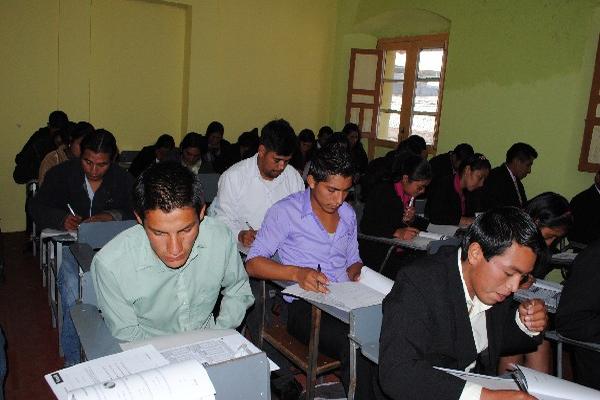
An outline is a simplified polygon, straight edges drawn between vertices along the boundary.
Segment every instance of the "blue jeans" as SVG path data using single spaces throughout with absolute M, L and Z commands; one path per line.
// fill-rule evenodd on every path
M 0 400 L 4 400 L 4 384 L 7 371 L 7 367 L 5 345 L 6 345 L 5 340 L 4 333 L 0 327 Z
M 74 305 L 79 297 L 79 267 L 77 262 L 67 245 L 62 247 L 62 260 L 58 274 L 58 286 L 61 298 L 61 305 L 63 313 L 62 329 L 60 339 L 64 355 L 65 365 L 72 365 L 81 362 L 80 349 L 80 342 L 70 314 L 70 308 Z

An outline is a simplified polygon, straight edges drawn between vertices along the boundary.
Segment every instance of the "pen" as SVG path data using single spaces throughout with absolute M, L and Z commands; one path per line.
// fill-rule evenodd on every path
M 320 274 L 321 272 L 320 262 L 317 267 L 317 270 Z M 317 279 L 317 290 L 319 287 L 319 282 Z
M 255 231 L 253 227 L 246 221 L 247 222 L 245 222 L 248 227 L 251 231 Z
M 72 216 L 76 216 L 76 215 L 73 209 L 69 203 L 67 203 L 67 206 L 69 210 L 72 215 Z
M 413 197 L 411 197 L 408 205 L 410 207 L 412 207 L 414 203 L 415 198 Z

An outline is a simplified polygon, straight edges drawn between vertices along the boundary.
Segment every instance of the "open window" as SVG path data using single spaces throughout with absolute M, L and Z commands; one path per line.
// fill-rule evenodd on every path
M 422 136 L 427 143 L 430 153 L 434 153 L 437 145 L 448 40 L 448 34 L 407 37 L 392 39 L 379 39 L 376 50 L 352 49 L 351 53 L 346 112 L 346 121 L 357 123 L 361 129 L 364 138 L 368 138 L 369 157 L 373 158 L 376 146 L 395 148 L 398 142 L 414 134 Z

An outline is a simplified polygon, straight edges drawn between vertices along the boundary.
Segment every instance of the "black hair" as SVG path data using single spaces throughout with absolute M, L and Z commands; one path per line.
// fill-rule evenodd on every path
M 573 223 L 573 217 L 571 213 L 569 203 L 565 197 L 553 192 L 544 192 L 529 200 L 524 207 L 525 212 L 531 217 L 539 228 L 546 227 L 552 228 L 559 227 L 563 227 L 570 228 Z
M 327 138 L 324 145 L 327 145 L 336 143 L 349 149 L 349 142 L 347 136 L 341 132 L 335 132 Z
M 491 210 L 476 217 L 474 222 L 468 228 L 462 240 L 462 252 L 461 256 L 462 260 L 466 260 L 468 255 L 468 249 L 471 244 L 478 243 L 482 250 L 484 258 L 488 261 L 495 256 L 500 255 L 514 243 L 530 248 L 538 257 L 545 251 L 546 246 L 538 228 L 531 217 L 522 210 L 515 207 L 499 207 Z
M 268 151 L 272 151 L 281 156 L 291 156 L 297 147 L 297 139 L 294 130 L 288 122 L 282 119 L 269 121 L 261 130 L 260 142 Z
M 346 123 L 342 130 L 342 133 L 346 135 L 347 135 L 353 132 L 357 132 L 359 135 L 360 138 L 360 130 L 357 124 L 350 122 L 348 123 Z
M 412 153 L 416 155 L 421 155 L 421 153 L 427 149 L 427 147 L 425 139 L 419 135 L 413 134 L 406 139 L 402 141 L 398 144 L 397 151 L 400 152 L 408 152 Z
M 242 133 L 238 138 L 237 142 L 240 146 L 249 147 L 250 147 L 256 150 L 256 147 L 257 149 L 259 143 L 258 128 L 253 128 L 253 129 L 247 132 Z
M 99 129 L 95 131 L 88 133 L 81 142 L 81 153 L 83 154 L 85 150 L 89 150 L 95 153 L 108 153 L 111 161 L 114 159 L 118 151 L 115 137 L 112 133 L 104 129 Z
M 308 174 L 312 176 L 316 182 L 321 182 L 326 181 L 329 176 L 338 175 L 345 177 L 352 177 L 355 173 L 355 169 L 349 152 L 346 145 L 345 147 L 342 143 L 328 143 L 316 152 L 314 158 L 312 159 Z
M 401 180 L 404 175 L 407 175 L 409 180 L 412 182 L 417 181 L 432 180 L 432 170 L 429 162 L 417 155 L 410 154 L 404 157 L 396 157 L 392 166 L 391 175 L 390 177 L 393 183 Z
M 535 159 L 539 156 L 537 152 L 530 144 L 519 142 L 512 145 L 508 150 L 506 154 L 506 162 L 509 163 L 514 159 L 518 159 L 522 161 L 526 161 L 531 159 Z
M 175 147 L 175 144 L 174 139 L 171 135 L 167 134 L 162 134 L 157 140 L 154 146 L 155 146 L 156 149 L 165 148 L 171 150 Z
M 93 125 L 86 121 L 81 121 L 77 123 L 76 123 L 72 131 L 71 130 L 70 140 L 71 142 L 80 138 L 90 133 L 94 132 L 94 128 Z
M 50 113 L 48 119 L 48 127 L 52 128 L 59 129 L 67 128 L 69 121 L 67 114 L 65 112 L 58 110 L 57 110 Z
M 308 142 L 315 143 L 316 140 L 315 135 L 313 131 L 309 129 L 302 129 L 298 135 L 298 141 L 301 142 Z
M 459 175 L 462 175 L 466 167 L 469 166 L 471 170 L 491 169 L 491 165 L 489 161 L 482 153 L 476 153 L 471 156 L 463 160 L 460 164 L 458 171 Z
M 452 152 L 458 161 L 461 162 L 471 156 L 474 155 L 474 150 L 472 146 L 470 144 L 466 143 L 461 143 L 456 146 Z
M 207 127 L 205 132 L 207 137 L 211 134 L 214 133 L 220 133 L 222 136 L 224 133 L 224 127 L 220 122 L 216 121 L 212 121 Z
M 199 213 L 204 205 L 204 198 L 201 184 L 196 175 L 187 168 L 178 163 L 170 161 L 165 162 L 154 163 L 140 174 L 136 180 L 133 190 L 134 207 L 137 215 L 143 220 L 147 211 L 160 209 L 162 212 L 168 213 L 179 208 L 192 207 Z
M 334 132 L 332 128 L 330 126 L 324 125 L 319 130 L 317 136 L 319 139 L 323 137 L 323 136 L 327 137 L 332 135 Z
M 192 147 L 197 148 L 204 152 L 206 145 L 206 138 L 198 133 L 194 132 L 188 132 L 184 137 L 179 146 L 181 152 L 182 151 L 187 148 Z

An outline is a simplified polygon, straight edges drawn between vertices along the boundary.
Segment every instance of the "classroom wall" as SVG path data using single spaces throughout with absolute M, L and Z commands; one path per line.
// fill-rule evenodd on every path
M 234 142 L 240 133 L 262 125 L 272 118 L 287 118 L 297 130 L 307 127 L 315 129 L 330 120 L 331 84 L 333 65 L 337 3 L 333 0 L 281 1 L 192 0 L 172 1 L 146 0 L 7 0 L 0 3 L 0 32 L 2 38 L 0 72 L 4 78 L 0 83 L 2 94 L 0 119 L 4 121 L 4 144 L 0 149 L 0 225 L 4 231 L 24 230 L 24 186 L 13 183 L 14 157 L 31 134 L 46 123 L 49 112 L 55 109 L 64 109 L 72 120 L 88 120 L 98 127 L 105 127 L 115 133 L 121 149 L 135 149 L 153 142 L 159 133 L 170 132 L 178 142 L 185 133 L 192 130 L 203 133 L 209 122 L 219 119 L 226 127 L 225 137 Z
M 467 141 L 489 157 L 494 166 L 503 162 L 507 148 L 516 141 L 528 142 L 538 150 L 539 156 L 524 183 L 529 197 L 547 190 L 553 190 L 570 197 L 591 184 L 593 175 L 577 171 L 583 130 L 593 71 L 593 66 L 600 30 L 600 0 L 555 1 L 551 0 L 505 0 L 492 2 L 476 0 L 340 0 L 338 14 L 332 104 L 333 122 L 339 125 L 344 121 L 350 48 L 374 48 L 378 38 L 449 32 L 449 47 L 440 128 L 438 152 L 446 152 L 460 142 Z M 376 153 L 381 154 L 389 149 L 378 148 Z

